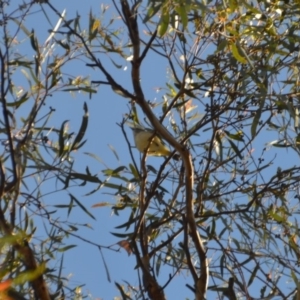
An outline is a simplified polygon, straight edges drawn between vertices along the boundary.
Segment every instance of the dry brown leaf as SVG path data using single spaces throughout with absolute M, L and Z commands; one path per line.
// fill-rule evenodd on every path
M 93 205 L 92 204 L 92 208 L 101 207 L 110 206 L 111 204 L 107 202 L 99 202 L 101 203 L 97 203 Z
M 117 243 L 118 245 L 126 250 L 129 256 L 132 252 L 133 253 L 130 243 L 126 240 L 121 240 L 123 241 L 120 241 Z

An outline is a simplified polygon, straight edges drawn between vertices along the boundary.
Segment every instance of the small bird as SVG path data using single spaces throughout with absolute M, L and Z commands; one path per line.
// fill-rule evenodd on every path
M 169 148 L 165 145 L 161 138 L 157 135 L 152 130 L 148 129 L 135 128 L 131 128 L 133 131 L 135 143 L 136 148 L 141 152 L 144 153 L 147 149 L 147 154 L 153 156 L 170 156 L 172 153 Z M 172 159 L 179 160 L 180 156 L 178 154 L 174 154 Z M 151 140 L 151 144 L 149 146 L 149 144 Z

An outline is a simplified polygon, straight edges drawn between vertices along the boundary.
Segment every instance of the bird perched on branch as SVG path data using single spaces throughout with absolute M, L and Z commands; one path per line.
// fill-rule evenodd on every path
M 165 145 L 161 138 L 152 130 L 144 128 L 131 127 L 132 131 L 133 130 L 135 145 L 138 150 L 143 153 L 144 153 L 146 150 L 148 155 L 155 156 L 170 156 L 172 153 L 169 148 Z M 181 157 L 177 154 L 173 154 L 173 159 L 177 160 Z

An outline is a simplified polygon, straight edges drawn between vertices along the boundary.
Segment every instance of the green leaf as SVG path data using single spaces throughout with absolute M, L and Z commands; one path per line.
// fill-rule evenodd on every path
M 14 284 L 19 285 L 24 284 L 28 282 L 32 281 L 40 276 L 45 272 L 46 268 L 46 264 L 44 263 L 42 263 L 33 270 L 31 270 L 19 273 L 16 278 L 13 279 Z
M 77 245 L 68 245 L 70 246 L 66 246 L 62 248 L 57 249 L 58 252 L 65 252 L 75 247 L 77 247 Z
M 257 126 L 260 120 L 261 114 L 261 109 L 258 109 L 256 112 L 254 117 L 253 120 L 251 127 L 251 133 L 252 139 L 255 138 L 257 129 Z
M 186 9 L 186 5 L 182 3 L 181 4 L 175 7 L 176 12 L 177 12 L 181 19 L 181 23 L 183 27 L 184 30 L 187 26 L 188 22 L 188 18 Z
M 35 34 L 34 29 L 32 29 L 30 37 L 30 40 L 32 48 L 37 52 L 38 50 L 38 44 L 36 38 L 35 39 Z
M 60 74 L 60 69 L 58 68 L 56 68 L 52 71 L 51 76 L 51 83 L 49 87 L 49 89 L 50 89 L 56 86 L 59 82 L 61 73 Z
M 81 126 L 77 135 L 75 139 L 74 140 L 73 144 L 71 147 L 71 151 L 73 150 L 77 150 L 81 141 L 85 134 L 88 124 L 88 110 L 86 102 L 85 102 L 83 107 L 84 111 L 84 117 L 83 115 Z M 83 145 L 82 143 L 81 146 Z
M 92 10 L 90 10 L 89 19 L 89 32 L 88 39 L 90 43 L 96 36 L 98 32 L 98 29 L 100 25 L 100 21 L 99 20 L 94 18 L 92 14 Z
M 158 35 L 161 37 L 165 34 L 167 30 L 169 25 L 170 17 L 168 7 L 167 9 L 163 9 L 160 21 L 158 28 Z
M 6 106 L 11 107 L 15 107 L 17 108 L 21 106 L 21 104 L 25 103 L 30 97 L 29 97 L 27 92 L 20 98 L 21 99 L 15 102 L 7 103 L 6 102 Z
M 223 277 L 224 271 L 224 267 L 226 260 L 224 255 L 222 255 L 220 259 L 220 272 L 222 277 Z
M 103 186 L 107 187 L 108 188 L 114 189 L 118 191 L 121 191 L 128 192 L 128 189 L 125 187 L 124 187 L 121 185 L 114 184 L 106 182 L 103 182 Z
M 232 12 L 233 13 L 236 9 L 238 6 L 238 1 L 236 0 L 229 0 L 229 4 L 230 12 Z
M 77 15 L 75 19 L 73 19 L 72 18 L 72 22 L 74 20 L 74 29 L 76 32 L 79 28 L 79 31 L 81 31 L 79 20 L 80 20 L 80 16 L 77 12 Z
M 83 211 L 93 219 L 96 220 L 94 216 L 82 205 L 80 201 L 75 198 L 77 197 L 75 197 L 71 194 L 69 192 L 69 195 L 72 201 L 74 201 Z
M 68 204 L 62 204 L 60 205 L 53 205 L 53 207 L 60 208 L 70 208 L 70 205 Z
M 148 10 L 146 15 L 143 21 L 145 23 L 147 23 L 160 9 L 162 5 L 161 3 L 157 2 L 155 2 Z
M 117 64 L 111 57 L 110 59 L 111 61 L 116 68 L 119 69 L 123 68 L 123 65 L 121 64 Z M 111 52 L 109 49 L 108 52 Z
M 223 161 L 223 145 L 222 140 L 219 135 L 220 134 L 216 134 L 216 135 L 215 142 L 216 140 L 215 146 L 215 150 L 218 157 L 219 155 L 220 161 Z
M 227 141 L 230 143 L 230 144 L 235 153 L 237 154 L 240 159 L 243 159 L 243 155 L 242 157 L 241 153 L 236 145 L 230 140 Z
M 19 28 L 21 28 L 28 38 L 29 37 L 30 37 L 32 33 L 24 26 L 24 22 L 22 18 L 22 20 L 19 20 L 10 16 L 10 19 L 17 24 Z
M 120 225 L 115 227 L 117 229 L 126 228 L 127 231 L 130 226 L 131 225 L 135 222 L 139 220 L 139 218 L 138 217 L 134 217 L 134 211 L 133 211 L 128 221 Z
M 62 123 L 61 128 L 59 134 L 59 154 L 58 152 L 59 157 L 62 157 L 65 152 L 65 125 L 68 121 L 67 120 Z
M 133 175 L 136 179 L 139 179 L 140 177 L 138 172 L 133 164 L 129 164 L 130 169 Z
M 62 157 L 65 152 L 65 126 L 68 121 L 67 120 L 63 122 L 60 128 L 58 140 L 59 149 L 58 154 L 59 157 Z
M 241 247 L 240 243 L 237 239 L 233 238 L 232 237 L 232 241 L 236 246 L 236 247 L 238 250 L 242 248 Z
M 188 102 L 191 100 L 190 99 L 183 101 L 179 102 L 172 107 L 174 108 L 179 108 L 183 106 Z
M 261 299 L 265 298 L 265 294 L 267 287 L 265 284 L 260 290 L 260 297 Z
M 286 220 L 286 216 L 282 216 L 278 214 L 277 213 L 270 210 L 269 209 L 268 213 L 271 218 L 280 223 L 287 221 Z M 279 195 L 279 190 L 278 193 Z
M 110 145 L 108 145 L 108 146 L 114 154 L 118 161 L 119 161 L 119 157 L 114 147 Z
M 105 176 L 110 177 L 110 176 L 121 179 L 122 180 L 126 182 L 130 181 L 129 180 L 129 179 L 125 177 L 120 175 L 121 172 L 128 169 L 127 168 L 126 166 L 121 166 L 117 168 L 113 170 L 114 169 L 106 169 L 101 172 L 103 172 Z
M 119 284 L 116 282 L 115 283 L 115 284 L 120 292 L 121 294 L 122 300 L 130 300 L 133 299 L 129 297 L 124 291 L 123 287 Z
M 162 257 L 162 253 L 160 253 L 157 258 L 156 261 L 156 276 L 159 276 L 160 267 L 161 267 L 162 260 L 161 255 Z
M 247 59 L 242 56 L 241 55 L 239 52 L 238 47 L 233 43 L 230 44 L 230 45 L 232 53 L 235 59 L 239 62 L 243 64 L 246 64 L 247 63 Z
M 147 165 L 147 169 L 153 173 L 156 174 L 158 173 L 156 169 L 151 165 Z
M 74 206 L 73 204 L 74 202 L 72 196 L 70 199 L 70 202 L 68 206 L 68 213 L 67 211 L 68 216 L 69 216 Z
M 222 39 L 220 43 L 218 44 L 217 48 L 216 53 L 219 52 L 223 51 L 228 45 L 228 43 L 227 39 Z
M 125 166 L 121 166 L 113 170 L 113 174 L 117 174 L 125 170 L 127 170 L 127 167 Z
M 68 53 L 70 50 L 70 45 L 64 41 L 62 41 L 58 40 L 57 43 L 66 50 L 67 50 Z
M 254 279 L 255 279 L 257 272 L 258 271 L 260 267 L 259 264 L 256 264 L 256 265 L 254 269 L 248 282 L 247 287 L 248 287 L 252 284 Z
M 97 183 L 101 183 L 99 184 L 104 183 L 96 176 L 95 176 L 87 174 L 72 172 L 70 173 L 69 174 L 69 178 L 72 179 L 78 179 L 83 180 L 88 182 Z
M 133 233 L 122 234 L 118 233 L 110 232 L 111 234 L 117 237 L 122 238 L 127 238 L 131 236 L 132 234 Z
M 211 228 L 208 234 L 209 239 L 214 238 L 216 234 L 216 226 L 215 217 L 214 219 L 213 217 L 212 222 Z
M 296 275 L 292 269 L 291 271 L 291 276 L 295 284 L 298 285 L 299 283 L 298 279 Z
M 75 19 L 71 19 L 67 21 L 66 20 L 62 26 L 63 27 L 68 27 L 75 21 L 73 20 L 77 20 L 74 18 Z
M 67 88 L 60 91 L 67 92 L 73 92 L 82 91 L 90 93 L 97 93 L 97 91 L 91 88 L 87 87 L 78 87 L 74 88 Z
M 30 67 L 34 64 L 33 63 L 32 61 L 27 61 L 16 59 L 17 60 L 12 60 L 8 62 L 8 65 L 17 66 L 22 66 L 28 68 L 32 68 Z

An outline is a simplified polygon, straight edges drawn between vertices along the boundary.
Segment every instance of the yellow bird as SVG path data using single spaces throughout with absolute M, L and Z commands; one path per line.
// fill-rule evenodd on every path
M 143 153 L 147 150 L 147 154 L 153 156 L 170 156 L 172 152 L 170 150 L 164 143 L 160 137 L 158 135 L 154 134 L 154 131 L 148 129 L 134 128 L 130 128 L 133 130 L 135 145 L 138 150 Z M 172 157 L 176 160 L 178 160 L 180 156 L 176 154 Z M 149 146 L 149 144 L 151 140 L 151 144 Z

